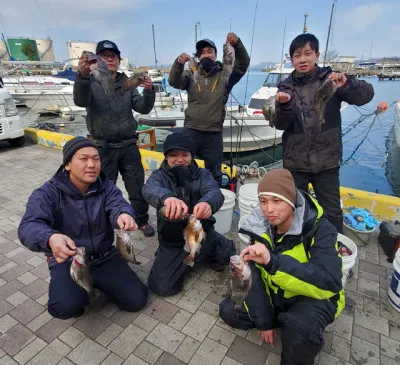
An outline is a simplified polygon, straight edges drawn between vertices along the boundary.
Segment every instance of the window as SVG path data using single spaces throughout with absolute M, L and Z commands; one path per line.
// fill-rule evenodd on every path
M 277 73 L 269 73 L 267 77 L 263 85 L 263 86 L 272 87 L 276 87 L 279 83 L 287 78 L 290 74 L 291 73 L 281 73 L 283 74 Z

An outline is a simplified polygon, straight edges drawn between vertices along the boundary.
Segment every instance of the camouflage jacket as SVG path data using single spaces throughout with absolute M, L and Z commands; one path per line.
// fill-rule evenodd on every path
M 374 95 L 373 87 L 367 82 L 348 77 L 346 82 L 342 87 L 338 88 L 336 92 L 327 102 L 324 113 L 325 123 L 320 127 L 314 107 L 314 95 L 319 87 L 332 71 L 330 67 L 315 67 L 311 73 L 301 77 L 297 76 L 295 71 L 285 80 L 278 85 L 278 89 L 291 95 L 291 100 L 287 103 L 282 104 L 276 103 L 276 116 L 274 124 L 277 129 L 284 130 L 283 137 L 283 157 L 284 167 L 290 170 L 317 173 L 323 170 L 338 167 L 342 160 L 341 117 L 340 109 L 342 101 L 349 104 L 360 106 L 370 102 Z
M 229 94 L 236 83 L 240 80 L 247 70 L 249 65 L 250 59 L 246 50 L 240 39 L 233 47 L 235 50 L 235 58 L 234 67 L 228 81 L 225 83 L 221 75 L 223 69 L 221 63 L 217 62 L 213 70 L 207 74 L 200 74 L 198 82 L 194 81 L 192 72 L 188 70 L 184 70 L 184 65 L 180 64 L 176 59 L 171 69 L 168 80 L 169 84 L 175 88 L 188 91 L 188 106 L 185 111 L 185 125 L 186 127 L 203 131 L 216 132 L 222 131 L 223 124 L 225 117 L 225 105 L 228 99 Z

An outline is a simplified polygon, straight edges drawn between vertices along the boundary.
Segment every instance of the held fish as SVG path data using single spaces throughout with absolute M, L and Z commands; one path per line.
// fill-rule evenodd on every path
M 192 266 L 194 265 L 195 255 L 200 252 L 201 246 L 202 241 L 205 239 L 206 235 L 203 229 L 201 222 L 191 213 L 188 218 L 188 223 L 184 231 L 184 235 L 185 243 L 184 250 L 190 254 L 184 259 L 183 263 Z
M 159 217 L 163 219 L 170 222 L 179 222 L 187 220 L 189 216 L 188 214 L 181 215 L 179 218 L 171 218 L 167 217 L 166 212 L 166 208 L 163 206 L 159 211 Z
M 267 121 L 268 121 L 270 126 L 274 126 L 275 112 L 275 96 L 272 96 L 267 99 L 263 107 L 262 112 L 266 120 Z
M 111 96 L 113 93 L 115 88 L 114 87 L 115 84 L 108 67 L 101 57 L 89 51 L 83 51 L 82 56 L 87 58 L 90 63 L 90 68 L 91 72 L 90 73 L 93 77 L 96 80 L 100 83 L 106 94 Z
M 252 282 L 252 277 L 251 270 L 247 262 L 244 261 L 242 257 L 238 255 L 233 255 L 230 259 L 231 276 L 230 281 L 230 295 L 236 311 L 241 309 L 244 301 L 248 294 L 250 290 Z
M 232 72 L 234 67 L 235 57 L 235 51 L 233 47 L 227 42 L 223 44 L 223 73 L 222 73 L 225 84 L 227 84 L 229 80 L 229 78 Z
M 321 131 L 322 126 L 325 122 L 324 114 L 326 105 L 331 97 L 337 91 L 337 86 L 335 82 L 328 78 L 327 78 L 317 90 L 314 97 L 314 108 L 317 114 L 319 124 L 319 128 Z
M 73 256 L 70 271 L 71 278 L 82 288 L 87 291 L 88 294 L 90 294 L 92 290 L 92 279 L 86 257 L 85 251 L 85 247 L 76 247 L 76 256 Z
M 146 75 L 144 72 L 142 72 L 134 74 L 130 77 L 123 83 L 122 90 L 124 92 L 130 89 L 132 89 L 136 88 L 141 84 L 144 82 Z
M 116 229 L 115 231 L 116 235 L 116 246 L 117 250 L 123 259 L 128 262 L 139 265 L 142 263 L 138 261 L 137 261 L 135 257 L 134 248 L 133 243 L 129 235 L 126 231 L 120 229 Z
M 189 69 L 190 71 L 193 75 L 193 80 L 195 84 L 199 81 L 199 68 L 198 64 L 192 56 L 189 61 Z

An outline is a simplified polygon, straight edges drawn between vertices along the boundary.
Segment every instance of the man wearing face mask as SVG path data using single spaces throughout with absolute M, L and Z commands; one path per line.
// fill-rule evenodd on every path
M 206 235 L 205 239 L 201 243 L 200 252 L 195 255 L 194 264 L 205 262 L 211 265 L 212 270 L 221 271 L 229 262 L 230 256 L 235 254 L 235 246 L 233 241 L 226 238 L 214 230 L 215 219 L 212 215 L 216 213 L 223 205 L 224 197 L 212 176 L 208 170 L 199 168 L 193 158 L 193 140 L 184 132 L 175 132 L 167 137 L 164 144 L 164 151 L 165 159 L 159 169 L 153 172 L 142 189 L 143 198 L 158 211 L 158 217 L 157 226 L 159 245 L 154 263 L 149 276 L 148 283 L 150 290 L 161 296 L 170 296 L 176 294 L 182 289 L 184 276 L 189 267 L 184 261 L 188 254 L 184 249 L 185 242 L 183 232 L 188 223 L 184 217 L 188 214 L 193 214 L 201 223 Z M 159 215 L 161 207 L 165 209 L 163 216 Z
M 250 59 L 244 45 L 235 33 L 228 33 L 226 41 L 235 49 L 235 60 L 233 70 L 229 78 L 228 82 L 224 82 L 221 73 L 223 69 L 222 63 L 217 60 L 217 49 L 215 43 L 207 38 L 197 42 L 195 55 L 199 61 L 199 74 L 195 75 L 193 70 L 184 70 L 184 64 L 190 60 L 189 54 L 182 53 L 175 61 L 171 69 L 168 82 L 175 88 L 188 91 L 188 106 L 185 111 L 185 130 L 192 138 L 194 142 L 194 155 L 205 160 L 205 167 L 210 170 L 217 183 L 221 184 L 222 176 L 221 169 L 223 146 L 222 130 L 225 117 L 225 107 L 229 94 L 234 86 L 246 72 L 249 65 Z

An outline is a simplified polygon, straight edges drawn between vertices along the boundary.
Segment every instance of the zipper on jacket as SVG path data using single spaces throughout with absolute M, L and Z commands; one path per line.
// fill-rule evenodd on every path
M 88 226 L 90 238 L 92 250 L 92 255 L 96 254 L 95 253 L 95 247 L 93 239 L 92 227 L 91 226 L 89 214 L 87 204 L 86 197 L 83 198 L 86 213 Z

